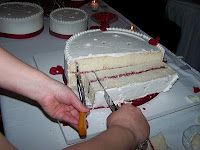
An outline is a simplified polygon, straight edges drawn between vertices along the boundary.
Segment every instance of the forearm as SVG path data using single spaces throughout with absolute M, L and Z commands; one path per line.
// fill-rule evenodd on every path
M 6 89 L 23 95 L 33 99 L 39 99 L 39 95 L 41 97 L 42 92 L 40 93 L 38 93 L 38 91 L 41 91 L 45 88 L 41 86 L 40 86 L 42 82 L 44 83 L 44 82 L 49 79 L 43 73 L 39 72 L 35 69 L 25 64 L 20 60 L 16 58 L 1 48 L 0 49 L 0 68 L 1 72 L 0 77 L 0 87 Z M 37 90 L 37 94 L 36 91 L 35 89 L 37 89 Z M 38 90 L 38 89 L 42 89 L 40 90 Z
M 1 134 L 1 131 L 0 134 L 0 149 L 3 150 L 16 150 L 12 144 Z
M 137 144 L 136 145 L 134 137 L 132 133 L 132 132 L 125 128 L 119 126 L 115 126 L 107 130 L 95 137 L 85 142 L 74 145 L 65 149 L 66 150 L 94 150 L 92 149 L 99 150 L 113 150 L 111 149 L 118 150 L 131 150 L 135 149 Z

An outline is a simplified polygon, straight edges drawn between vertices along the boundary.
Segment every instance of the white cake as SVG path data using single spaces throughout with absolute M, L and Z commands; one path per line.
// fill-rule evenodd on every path
M 76 68 L 75 61 L 79 64 L 81 74 L 85 90 L 85 93 L 92 103 L 93 107 L 106 107 L 107 105 L 104 99 L 103 91 L 96 78 L 93 72 L 94 70 L 101 82 L 113 100 L 115 104 L 122 103 L 126 101 L 130 101 L 152 94 L 168 91 L 172 86 L 178 77 L 175 71 L 173 70 L 163 62 L 164 50 L 160 44 L 153 46 L 148 43 L 150 38 L 144 35 L 138 33 L 123 29 L 109 28 L 108 30 L 103 32 L 99 30 L 92 30 L 80 33 L 73 36 L 66 42 L 65 53 L 65 74 L 68 80 L 68 84 L 72 89 L 76 90 Z
M 0 4 L 0 33 L 3 34 L 12 34 L 17 35 L 30 34 L 38 31 L 43 29 L 43 8 L 38 5 L 33 3 L 23 2 L 6 2 L 8 3 L 4 3 Z
M 59 8 L 55 10 L 50 13 L 50 31 L 57 34 L 64 35 L 71 35 L 87 30 L 88 20 L 88 16 L 86 12 L 84 10 L 76 8 L 70 8 L 66 7 L 64 8 Z

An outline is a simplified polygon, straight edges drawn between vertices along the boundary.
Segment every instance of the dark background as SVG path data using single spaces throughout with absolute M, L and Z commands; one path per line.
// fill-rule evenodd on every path
M 177 44 L 178 44 L 180 38 L 181 30 L 179 26 L 172 22 L 168 19 L 167 18 L 165 14 L 165 9 L 167 2 L 167 0 L 143 0 L 123 1 L 119 1 L 103 0 L 107 3 L 112 7 L 122 14 L 137 26 L 149 35 L 154 38 L 158 36 L 159 36 L 161 40 L 160 43 L 162 44 L 174 53 L 176 53 Z
M 154 38 L 158 37 L 159 35 L 161 41 L 159 42 L 162 44 L 174 53 L 176 53 L 176 49 L 180 38 L 181 30 L 177 25 L 166 18 L 165 14 L 165 10 L 166 4 L 168 0 L 134 0 L 130 1 L 116 0 L 104 0 L 104 1 L 123 15 L 127 18 L 133 23 L 149 35 Z M 48 15 L 52 10 L 56 9 L 55 1 L 56 0 L 0 0 L 0 2 L 11 1 L 31 2 L 36 3 L 42 6 L 46 15 Z M 72 1 L 70 0 L 57 0 L 56 2 L 58 2 L 60 6 L 64 7 L 65 6 L 69 6 L 70 8 Z M 84 0 L 83 2 L 79 2 L 80 5 L 77 5 L 77 7 L 82 5 L 80 4 L 82 4 L 90 2 L 92 0 Z M 200 0 L 193 0 L 199 2 Z

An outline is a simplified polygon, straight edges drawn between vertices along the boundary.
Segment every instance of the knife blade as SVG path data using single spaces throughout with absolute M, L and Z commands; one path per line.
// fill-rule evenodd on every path
M 84 87 L 82 81 L 79 69 L 79 66 L 77 62 L 76 63 L 76 69 L 77 73 L 76 71 L 77 84 L 77 88 L 80 100 L 82 103 L 82 104 L 86 106 L 86 102 L 85 97 Z M 78 132 L 81 139 L 82 139 L 86 138 L 87 134 L 86 125 L 86 113 L 84 112 L 79 112 L 78 128 Z
M 102 88 L 104 92 L 104 97 L 106 101 L 107 104 L 111 110 L 113 112 L 118 110 L 118 108 L 114 103 L 110 96 L 107 92 L 100 80 L 97 75 L 96 72 L 93 71 L 93 73 L 94 73 L 97 80 Z

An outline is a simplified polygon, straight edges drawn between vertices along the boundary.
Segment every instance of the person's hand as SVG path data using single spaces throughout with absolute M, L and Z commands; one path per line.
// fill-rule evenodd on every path
M 78 98 L 73 92 L 72 90 L 65 85 L 57 81 L 53 80 L 50 79 L 47 83 L 48 86 L 42 91 L 42 95 L 39 101 L 38 102 L 42 107 L 46 113 L 52 117 L 61 121 L 67 122 L 71 124 L 72 126 L 76 128 L 77 123 L 78 125 L 79 112 L 87 112 L 90 110 L 89 109 L 82 105 L 82 104 Z M 44 82 L 43 85 L 45 85 Z
M 3 73 L 0 76 L 0 87 L 7 90 L 17 93 L 29 98 L 29 99 L 34 100 L 40 104 L 45 112 L 50 116 L 55 119 L 66 122 L 76 125 L 78 124 L 79 114 L 78 112 L 85 112 L 89 111 L 80 101 L 70 88 L 60 82 L 56 81 L 40 71 L 24 63 L 20 60 L 12 55 L 2 48 L 0 48 L 0 68 Z
M 135 106 L 128 104 L 124 104 L 126 105 L 122 105 L 122 107 L 118 110 L 112 113 L 107 119 L 107 128 L 110 128 L 114 126 L 119 126 L 127 129 L 131 131 L 136 140 L 136 143 L 139 144 L 143 142 L 147 139 L 148 139 L 149 135 L 150 129 L 149 125 L 146 119 L 139 108 L 133 107 Z

